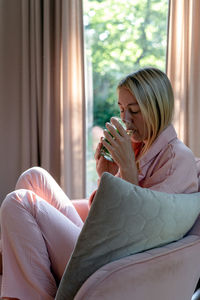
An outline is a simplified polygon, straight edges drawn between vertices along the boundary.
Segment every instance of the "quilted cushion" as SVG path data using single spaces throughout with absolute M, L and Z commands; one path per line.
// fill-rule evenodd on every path
M 56 296 L 56 300 L 68 300 L 73 299 L 78 290 L 86 279 L 93 273 L 102 266 L 110 262 L 126 256 L 168 243 L 182 238 L 193 225 L 200 211 L 200 193 L 188 194 L 170 194 L 154 191 L 136 186 L 127 182 L 108 173 L 104 173 L 87 219 L 84 225 L 71 258 L 66 268 L 63 276 Z

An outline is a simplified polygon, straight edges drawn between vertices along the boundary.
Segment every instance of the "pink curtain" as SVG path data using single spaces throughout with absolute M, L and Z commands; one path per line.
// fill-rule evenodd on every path
M 0 0 L 0 7 L 0 136 L 1 140 L 0 155 L 1 159 L 0 196 L 2 201 L 6 194 L 14 188 L 17 177 L 26 169 L 35 165 L 41 166 L 48 170 L 62 186 L 71 198 L 85 197 L 85 131 L 84 118 L 85 110 L 83 64 L 83 41 L 82 0 L 20 0 L 16 1 L 8 0 Z
M 194 0 L 184 1 L 182 0 L 170 0 L 169 23 L 168 51 L 167 64 L 167 73 L 173 85 L 175 97 L 175 109 L 174 124 L 180 138 L 192 149 L 196 156 L 200 156 L 200 140 L 199 136 L 200 128 L 200 62 L 200 57 L 199 53 L 200 49 L 200 20 L 199 16 L 200 8 L 200 0 Z

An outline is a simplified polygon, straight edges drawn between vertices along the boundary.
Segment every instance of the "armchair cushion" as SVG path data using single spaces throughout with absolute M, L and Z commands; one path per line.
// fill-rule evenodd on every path
M 89 276 L 102 266 L 110 262 L 132 254 L 163 245 L 180 239 L 187 233 L 194 223 L 200 211 L 200 193 L 188 194 L 170 194 L 154 191 L 136 186 L 108 173 L 104 173 L 101 179 L 99 187 L 94 199 L 88 216 L 81 232 L 73 253 L 64 273 L 56 296 L 56 300 L 73 299 L 80 287 Z

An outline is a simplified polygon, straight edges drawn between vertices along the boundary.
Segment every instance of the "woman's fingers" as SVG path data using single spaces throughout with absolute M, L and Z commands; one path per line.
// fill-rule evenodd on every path
M 112 136 L 115 137 L 118 135 L 119 135 L 116 130 L 116 129 L 111 123 L 107 122 L 106 125 L 107 131 L 105 128 L 104 132 L 104 136 L 106 131 L 107 133 L 109 131 L 111 135 L 109 136 L 112 137 Z
M 109 142 L 108 138 L 107 138 L 102 141 L 103 147 L 104 145 L 109 152 L 111 151 L 111 153 L 113 149 L 111 144 Z
M 98 160 L 99 159 L 101 155 L 99 154 L 101 154 L 102 142 L 99 142 L 96 149 L 94 156 L 95 160 Z
M 115 117 L 112 117 L 111 120 L 111 122 L 114 126 L 114 128 L 115 126 L 121 136 L 126 136 L 127 135 L 126 131 L 122 125 L 120 123 Z
M 113 131 L 109 129 L 109 131 L 105 129 L 103 132 L 105 139 L 101 140 L 103 141 L 102 142 L 102 144 L 104 140 L 106 139 L 110 144 L 114 144 L 115 138 L 116 140 L 118 135 L 119 137 L 118 133 L 117 136 L 114 132 L 114 134 L 110 132 Z

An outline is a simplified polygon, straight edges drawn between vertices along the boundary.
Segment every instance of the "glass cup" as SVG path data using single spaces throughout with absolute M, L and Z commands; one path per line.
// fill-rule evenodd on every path
M 100 154 L 107 160 L 113 162 L 112 156 L 111 155 L 105 146 L 102 146 Z M 122 118 L 116 117 L 114 117 L 123 127 L 126 131 L 126 127 L 125 123 L 120 119 Z M 119 133 L 118 129 L 116 128 L 115 128 L 118 133 Z M 113 137 L 111 133 L 108 131 L 109 134 Z M 109 143 L 107 139 L 104 140 Z

